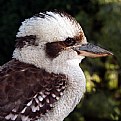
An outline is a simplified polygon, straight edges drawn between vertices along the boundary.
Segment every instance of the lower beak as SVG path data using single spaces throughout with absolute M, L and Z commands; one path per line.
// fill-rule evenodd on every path
M 78 54 L 82 56 L 95 57 L 100 57 L 112 55 L 114 54 L 112 53 L 111 52 L 100 47 L 90 43 L 86 43 L 88 44 L 85 44 L 74 46 L 73 47 L 74 50 L 77 51 Z

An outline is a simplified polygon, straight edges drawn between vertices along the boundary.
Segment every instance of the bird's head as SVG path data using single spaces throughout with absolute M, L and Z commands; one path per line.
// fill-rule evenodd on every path
M 61 12 L 43 12 L 45 13 L 40 13 L 36 15 L 29 19 L 26 19 L 22 24 L 19 29 L 19 31 L 16 36 L 17 38 L 16 48 L 13 54 L 13 58 L 15 58 L 21 61 L 34 64 L 36 65 L 40 65 L 40 67 L 44 67 L 41 65 L 45 65 L 49 66 L 49 64 L 51 64 L 55 62 L 59 62 L 59 64 L 60 64 L 69 60 L 75 59 L 79 59 L 81 60 L 84 56 L 97 57 L 112 55 L 112 53 L 106 50 L 94 45 L 87 42 L 86 38 L 82 29 L 78 22 L 71 16 L 65 13 Z

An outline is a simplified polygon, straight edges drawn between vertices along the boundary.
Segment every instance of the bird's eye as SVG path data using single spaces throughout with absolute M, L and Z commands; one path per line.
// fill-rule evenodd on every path
M 67 46 L 73 46 L 75 44 L 75 40 L 72 38 L 68 38 L 70 37 L 66 38 L 65 43 Z

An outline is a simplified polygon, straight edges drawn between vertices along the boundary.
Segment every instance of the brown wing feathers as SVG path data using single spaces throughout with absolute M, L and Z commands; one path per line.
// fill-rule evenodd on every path
M 67 79 L 65 75 L 59 74 L 49 73 L 44 70 L 45 69 L 40 69 L 32 65 L 23 63 L 14 59 L 11 61 L 0 70 L 0 121 L 26 121 L 31 121 L 37 119 L 43 115 L 47 112 L 52 109 L 54 103 L 60 98 L 64 91 L 66 87 L 66 81 Z

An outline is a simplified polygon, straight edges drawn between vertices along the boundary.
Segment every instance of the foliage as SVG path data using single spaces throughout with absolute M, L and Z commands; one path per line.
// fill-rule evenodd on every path
M 117 121 L 121 120 L 121 73 L 120 69 L 121 63 L 121 53 L 120 55 L 121 49 L 121 42 L 120 38 L 121 32 L 121 4 L 120 0 L 74 0 L 76 1 L 70 0 L 66 0 L 61 1 L 53 0 L 53 2 L 48 0 L 44 1 L 38 0 L 0 0 L 0 41 L 0 65 L 1 65 L 11 59 L 12 51 L 14 50 L 15 38 L 16 33 L 23 20 L 29 17 L 34 16 L 32 15 L 38 13 L 41 11 L 55 9 L 63 10 L 67 12 L 76 17 L 77 20 L 79 21 L 83 28 L 87 37 L 88 41 L 95 43 L 99 45 L 100 44 L 106 48 L 107 48 L 113 52 L 115 56 L 113 57 L 106 57 L 99 59 L 85 59 L 80 66 L 82 67 L 85 73 L 87 81 L 87 91 L 83 99 L 74 111 L 74 112 L 69 115 L 64 121 Z

